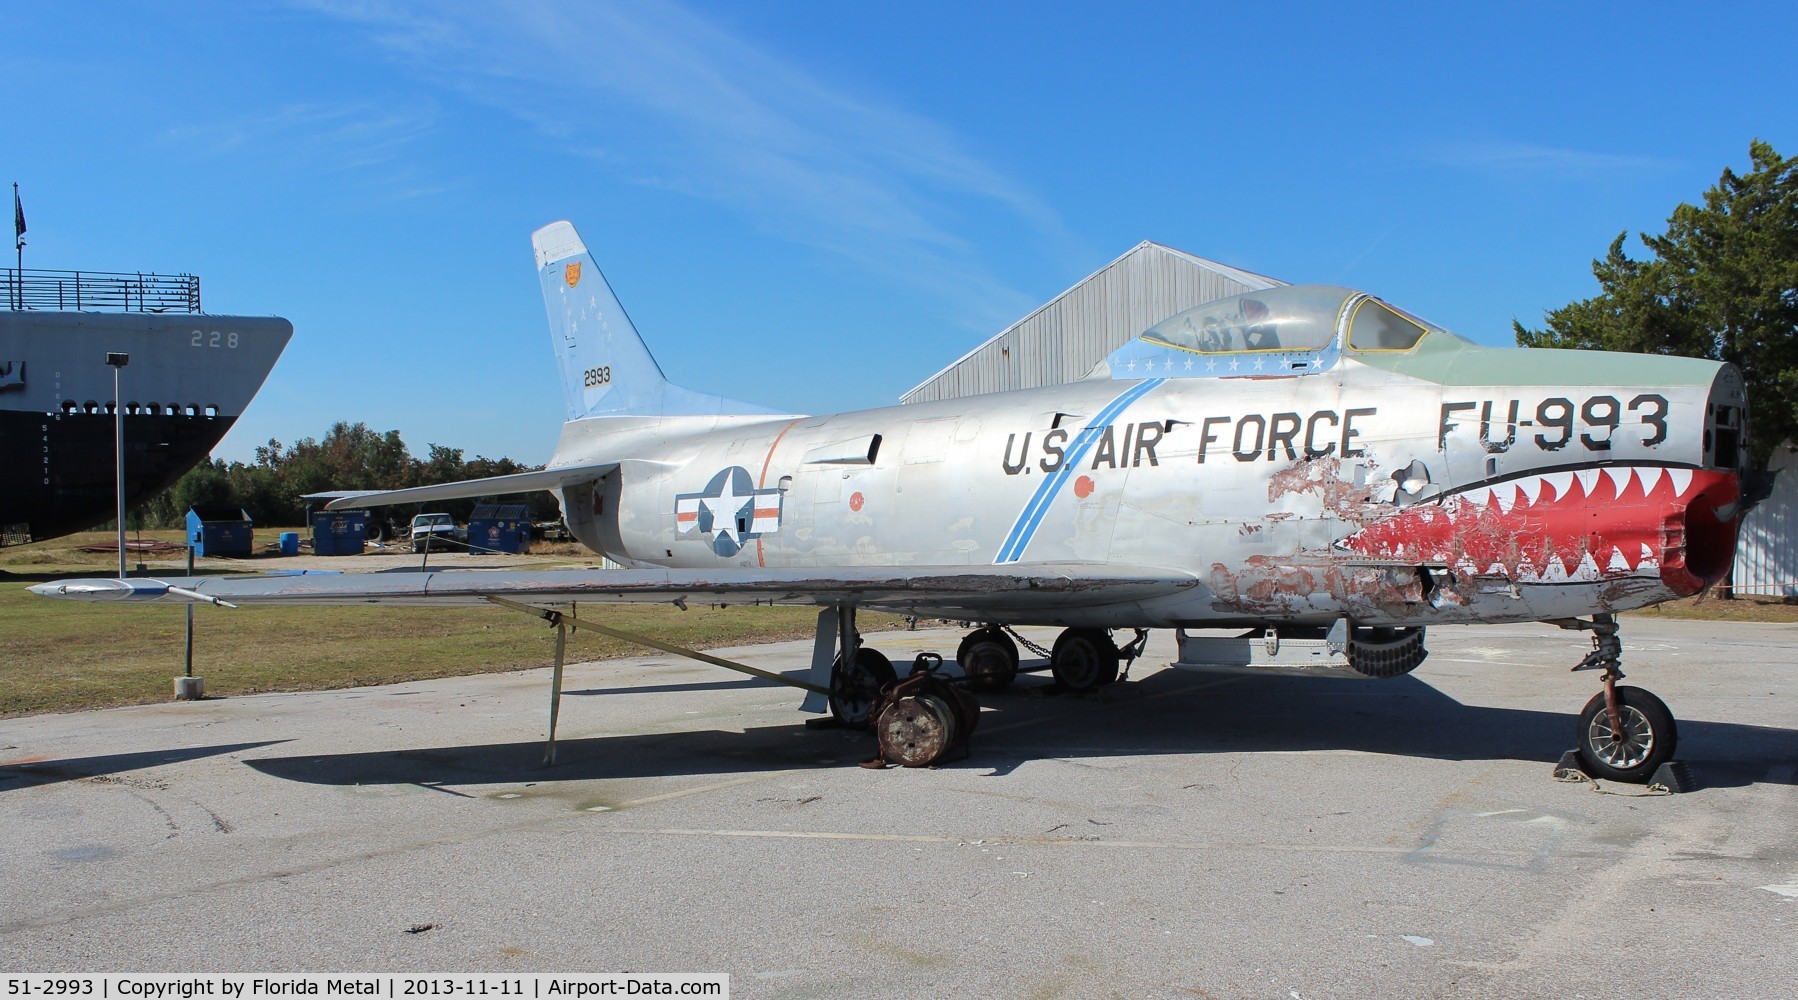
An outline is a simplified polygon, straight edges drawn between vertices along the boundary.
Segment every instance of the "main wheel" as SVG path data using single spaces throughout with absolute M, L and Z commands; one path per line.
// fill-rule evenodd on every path
M 863 646 L 858 649 L 851 668 L 845 671 L 840 652 L 833 665 L 828 703 L 833 716 L 845 727 L 860 729 L 868 728 L 872 707 L 880 689 L 896 680 L 896 672 L 888 658 L 876 650 Z
M 1052 675 L 1064 690 L 1081 693 L 1116 681 L 1119 674 L 1119 653 L 1109 634 L 1105 630 L 1072 628 L 1063 632 L 1053 646 L 1050 661 Z
M 955 658 L 968 680 L 968 688 L 973 691 L 987 693 L 1000 691 L 1012 683 L 1017 674 L 1019 655 L 1016 644 L 1002 631 L 996 628 L 982 628 L 969 633 L 961 642 Z
M 1643 689 L 1631 686 L 1619 686 L 1615 689 L 1623 733 L 1621 740 L 1612 731 L 1605 695 L 1601 692 L 1590 700 L 1580 714 L 1577 727 L 1578 753 L 1588 772 L 1596 777 L 1645 784 L 1659 766 L 1672 758 L 1677 744 L 1676 723 L 1668 708 L 1658 697 Z

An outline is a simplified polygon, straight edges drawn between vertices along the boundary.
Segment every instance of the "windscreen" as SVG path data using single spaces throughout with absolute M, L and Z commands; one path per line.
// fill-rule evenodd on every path
M 1358 304 L 1351 319 L 1349 343 L 1352 348 L 1363 351 L 1388 350 L 1410 350 L 1427 331 L 1425 325 L 1370 298 Z

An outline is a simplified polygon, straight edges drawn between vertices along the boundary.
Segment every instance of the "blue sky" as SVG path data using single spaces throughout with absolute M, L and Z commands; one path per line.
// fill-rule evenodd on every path
M 1282 279 L 1359 286 L 1485 343 L 1509 343 L 1509 323 L 1595 292 L 1588 265 L 1621 229 L 1658 231 L 1678 201 L 1695 201 L 1726 165 L 1745 170 L 1750 139 L 1798 152 L 1798 7 L 1788 4 L 1393 5 L 1133 3 L 476 3 L 321 0 L 309 3 L 9 3 L 0 180 L 20 182 L 30 227 L 25 266 L 199 273 L 208 312 L 285 315 L 297 334 L 255 404 L 214 454 L 246 460 L 259 442 L 321 436 L 336 419 L 399 430 L 416 455 L 432 442 L 537 463 L 548 459 L 562 411 L 527 236 L 547 221 L 573 220 L 671 379 L 694 388 L 810 413 L 884 405 L 973 346 L 1146 238 Z

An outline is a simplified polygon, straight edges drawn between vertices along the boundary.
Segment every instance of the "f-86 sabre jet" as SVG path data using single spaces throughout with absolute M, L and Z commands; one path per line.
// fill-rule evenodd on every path
M 1594 632 L 1593 650 L 1580 665 L 1602 669 L 1604 687 L 1579 716 L 1578 747 L 1591 774 L 1643 781 L 1675 751 L 1675 721 L 1659 698 L 1622 685 L 1615 613 L 1697 593 L 1722 578 L 1734 556 L 1748 443 L 1744 379 L 1734 366 L 1685 358 L 1479 346 L 1358 290 L 1292 285 L 1225 298 L 1160 321 L 1075 383 L 817 417 L 786 414 L 669 384 L 571 224 L 558 221 L 532 236 L 568 411 L 552 461 L 541 471 L 346 498 L 332 508 L 553 490 L 572 534 L 625 569 L 62 581 L 31 587 L 37 594 L 85 600 L 436 605 L 688 602 L 820 605 L 808 707 L 857 724 L 895 670 L 855 629 L 858 608 L 974 622 L 956 657 L 973 688 L 1002 687 L 1018 669 L 1011 626 L 1062 626 L 1049 666 L 1064 689 L 1089 690 L 1119 677 L 1117 630 L 1181 629 L 1182 660 L 1206 658 L 1185 629 L 1244 627 L 1261 640 L 1321 635 L 1330 666 L 1373 678 L 1405 674 L 1422 662 L 1428 625 L 1544 621 Z

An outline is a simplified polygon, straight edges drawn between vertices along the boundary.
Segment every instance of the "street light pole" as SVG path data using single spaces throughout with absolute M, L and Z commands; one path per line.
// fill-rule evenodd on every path
M 107 352 L 106 362 L 115 371 L 115 396 L 114 400 L 117 502 L 117 528 L 119 579 L 125 579 L 127 574 L 126 537 L 125 519 L 126 501 L 124 441 L 124 407 L 121 390 L 121 372 L 129 361 L 128 353 Z

